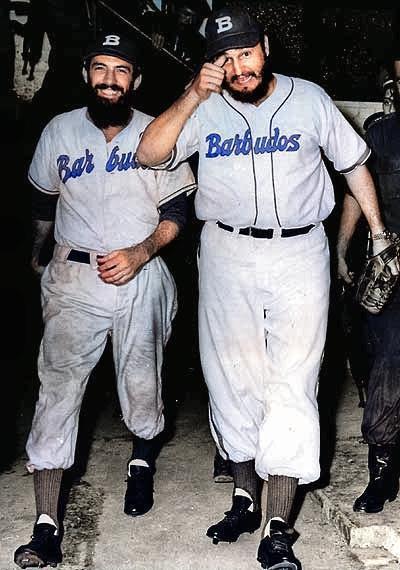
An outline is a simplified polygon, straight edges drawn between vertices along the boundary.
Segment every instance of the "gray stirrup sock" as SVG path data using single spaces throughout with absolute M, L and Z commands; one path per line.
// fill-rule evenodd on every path
M 291 512 L 299 479 L 291 477 L 276 475 L 270 476 L 269 474 L 268 479 L 267 504 L 266 509 L 266 518 L 267 522 L 274 517 L 280 517 L 286 522 L 287 522 Z
M 246 491 L 250 496 L 253 502 L 254 510 L 257 511 L 260 507 L 259 479 L 255 470 L 255 461 L 253 460 L 242 462 L 235 462 L 231 461 L 231 467 L 234 484 L 234 488 L 233 495 L 237 494 L 235 492 L 237 488 Z
M 62 478 L 64 470 L 62 469 L 44 469 L 42 470 L 35 470 L 33 475 L 34 479 L 34 488 L 36 505 L 37 517 L 43 514 L 48 515 L 58 527 L 58 505 Z

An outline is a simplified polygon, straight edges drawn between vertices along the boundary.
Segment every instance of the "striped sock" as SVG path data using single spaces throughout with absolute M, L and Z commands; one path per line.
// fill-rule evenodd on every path
M 63 473 L 63 469 L 43 469 L 43 470 L 34 470 L 34 488 L 36 504 L 37 518 L 38 518 L 43 514 L 49 515 L 58 528 L 58 506 L 61 484 Z

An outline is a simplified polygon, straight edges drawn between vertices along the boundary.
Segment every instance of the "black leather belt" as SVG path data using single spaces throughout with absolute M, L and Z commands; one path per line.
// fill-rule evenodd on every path
M 241 228 L 238 230 L 238 234 L 250 236 L 256 238 L 260 238 L 269 239 L 273 238 L 275 230 L 271 228 L 265 229 L 250 226 L 250 227 Z M 303 227 L 287 229 L 280 229 L 280 237 L 292 237 L 303 234 L 307 234 L 314 226 L 314 224 L 310 224 Z M 236 228 L 234 228 L 217 220 L 217 224 L 220 228 L 230 232 L 234 232 Z
M 81 263 L 90 264 L 90 254 L 87 252 L 71 249 L 66 259 L 70 261 L 73 261 Z

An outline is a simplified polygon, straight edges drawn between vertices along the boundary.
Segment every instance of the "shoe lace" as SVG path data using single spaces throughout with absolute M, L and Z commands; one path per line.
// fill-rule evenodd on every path
M 274 552 L 281 554 L 289 554 L 291 549 L 290 542 L 290 538 L 285 534 L 281 532 L 276 532 L 271 535 L 271 547 Z
M 224 521 L 231 525 L 236 525 L 237 521 L 241 518 L 240 517 L 249 509 L 237 506 L 233 506 L 230 510 L 225 512 L 224 515 L 225 513 Z
M 231 525 L 233 525 L 237 522 L 239 518 L 241 513 L 237 512 L 235 512 L 231 510 L 232 511 L 226 511 L 225 514 L 224 521 Z
M 40 529 L 35 529 L 32 535 L 31 536 L 31 541 L 30 546 L 34 547 L 39 546 L 41 546 L 47 542 L 52 540 L 53 539 L 55 535 L 53 530 L 48 528 L 42 528 Z

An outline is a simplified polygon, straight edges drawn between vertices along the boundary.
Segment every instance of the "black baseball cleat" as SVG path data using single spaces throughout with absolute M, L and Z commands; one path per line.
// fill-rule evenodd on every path
M 252 533 L 260 527 L 261 523 L 261 510 L 251 512 L 248 509 L 252 503 L 249 498 L 241 496 L 234 496 L 231 510 L 225 512 L 225 517 L 219 522 L 208 529 L 206 535 L 213 539 L 213 544 L 218 544 L 218 542 L 236 542 L 240 535 L 245 532 Z
M 262 539 L 259 546 L 257 558 L 263 569 L 270 570 L 301 570 L 301 564 L 299 560 L 295 558 L 292 548 L 295 535 L 290 530 L 287 524 L 279 520 L 271 520 L 270 527 L 270 535 Z
M 28 544 L 20 546 L 14 553 L 14 562 L 21 568 L 42 568 L 47 566 L 56 567 L 62 560 L 62 554 L 60 546 L 60 537 L 55 534 L 55 527 L 47 523 L 35 524 L 31 540 Z
M 213 478 L 215 483 L 233 482 L 233 477 L 232 475 L 230 461 L 225 459 L 221 456 L 217 450 L 215 454 L 214 461 L 214 467 Z
M 150 467 L 135 465 L 130 465 L 124 502 L 124 513 L 130 516 L 139 516 L 148 512 L 153 507 L 153 469 Z

